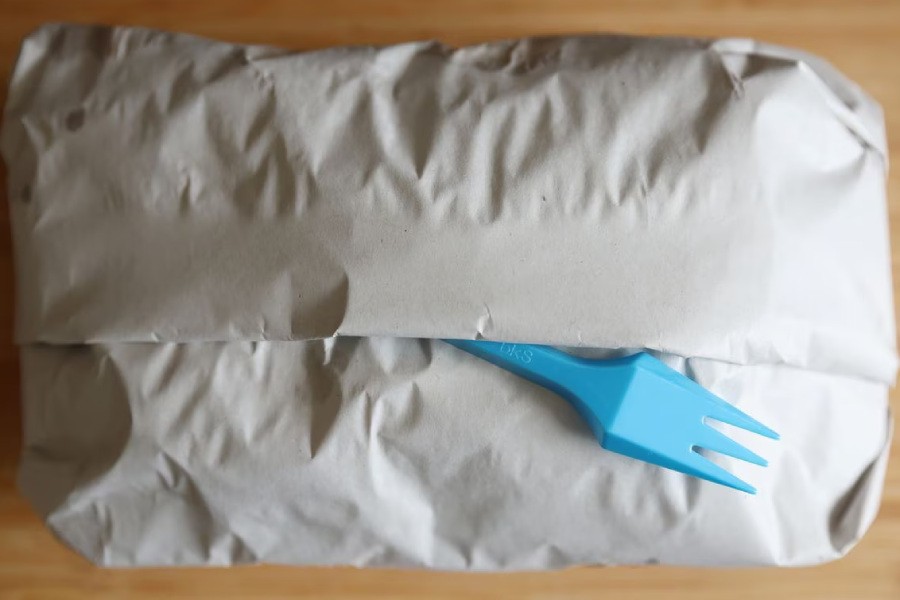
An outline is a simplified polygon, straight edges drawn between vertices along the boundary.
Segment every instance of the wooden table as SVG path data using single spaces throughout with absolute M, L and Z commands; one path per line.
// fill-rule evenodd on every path
M 142 25 L 186 31 L 234 42 L 270 43 L 302 50 L 338 44 L 383 44 L 434 37 L 455 45 L 523 35 L 595 31 L 712 36 L 746 36 L 803 48 L 826 57 L 875 96 L 886 109 L 890 140 L 897 146 L 900 129 L 900 2 L 855 0 L 851 2 L 749 1 L 712 0 L 675 3 L 670 1 L 592 2 L 586 0 L 452 1 L 401 0 L 383 1 L 324 0 L 297 3 L 285 0 L 218 1 L 0 0 L 0 74 L 4 90 L 22 37 L 42 21 L 68 21 Z M 0 348 L 0 598 L 185 597 L 207 595 L 220 598 L 308 596 L 405 598 L 436 597 L 580 598 L 605 597 L 621 599 L 656 598 L 696 600 L 730 598 L 900 599 L 900 454 L 895 444 L 880 517 L 857 549 L 841 561 L 816 568 L 720 571 L 661 568 L 574 569 L 553 573 L 496 575 L 338 569 L 309 569 L 278 567 L 117 571 L 96 569 L 57 543 L 13 487 L 20 442 L 17 353 L 11 342 L 13 276 L 7 213 L 3 210 L 0 230 Z M 890 176 L 891 226 L 894 239 L 900 239 L 900 175 Z M 900 261 L 894 244 L 894 280 Z M 890 154 L 894 165 L 900 163 L 896 150 Z

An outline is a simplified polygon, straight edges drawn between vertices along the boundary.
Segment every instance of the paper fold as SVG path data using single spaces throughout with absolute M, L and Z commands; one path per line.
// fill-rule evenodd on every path
M 113 565 L 251 562 L 340 563 L 483 569 L 548 568 L 576 563 L 807 564 L 838 557 L 858 539 L 876 511 L 889 435 L 886 395 L 897 368 L 884 185 L 886 146 L 880 108 L 852 83 L 813 56 L 745 40 L 706 41 L 598 36 L 513 40 L 454 50 L 434 43 L 290 53 L 141 29 L 50 25 L 26 39 L 12 79 L 0 142 L 9 169 L 26 425 L 21 487 L 61 538 L 98 563 Z M 602 451 L 562 400 L 428 338 L 472 337 L 552 344 L 587 353 L 646 348 L 783 434 L 783 441 L 759 448 L 770 468 L 725 465 L 764 491 L 752 499 Z

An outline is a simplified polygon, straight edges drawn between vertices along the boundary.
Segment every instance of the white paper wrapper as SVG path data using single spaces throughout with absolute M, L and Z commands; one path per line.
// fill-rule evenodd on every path
M 525 40 L 453 50 L 431 43 L 293 54 L 145 30 L 47 26 L 26 39 L 10 87 L 3 128 L 17 265 L 26 439 L 21 487 L 60 538 L 94 561 L 106 565 L 288 563 L 428 566 L 443 569 L 533 569 L 582 563 L 809 564 L 841 556 L 860 537 L 877 511 L 889 434 L 887 395 L 896 367 L 884 186 L 886 152 L 880 109 L 855 86 L 813 57 L 744 40 L 704 41 L 602 37 Z M 442 343 L 408 338 L 476 337 L 580 347 L 587 354 L 644 347 L 783 434 L 780 443 L 735 433 L 771 461 L 766 469 L 723 459 L 723 464 L 761 489 L 755 498 L 605 452 L 564 400 Z

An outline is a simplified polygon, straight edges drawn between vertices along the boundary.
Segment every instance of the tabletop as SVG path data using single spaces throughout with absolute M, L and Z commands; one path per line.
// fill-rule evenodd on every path
M 797 47 L 823 56 L 869 91 L 885 108 L 892 161 L 897 164 L 896 143 L 900 136 L 900 79 L 896 62 L 900 52 L 900 3 L 892 1 L 711 0 L 695 1 L 650 0 L 597 2 L 588 0 L 433 0 L 332 0 L 326 1 L 240 0 L 0 0 L 0 103 L 22 38 L 41 22 L 58 21 L 137 25 L 188 32 L 233 42 L 266 43 L 301 50 L 344 44 L 384 44 L 434 38 L 452 45 L 539 34 L 599 32 L 676 35 L 749 37 Z M 7 211 L 0 211 L 0 478 L 0 597 L 9 598 L 293 597 L 379 598 L 588 598 L 605 596 L 623 599 L 817 598 L 900 599 L 900 451 L 894 443 L 882 505 L 877 521 L 856 549 L 842 560 L 812 568 L 719 570 L 654 567 L 579 568 L 545 573 L 509 574 L 458 574 L 417 571 L 259 566 L 224 569 L 162 569 L 106 570 L 94 567 L 56 541 L 15 489 L 14 479 L 21 443 L 17 348 L 12 343 L 13 273 Z M 892 238 L 900 238 L 900 174 L 888 178 Z M 894 281 L 899 281 L 900 246 L 893 244 Z M 891 399 L 895 412 L 900 403 L 896 390 Z M 5 195 L 5 172 L 0 171 L 2 190 Z

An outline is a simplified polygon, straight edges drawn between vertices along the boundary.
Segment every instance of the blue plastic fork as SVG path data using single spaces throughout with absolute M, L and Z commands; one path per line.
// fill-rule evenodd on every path
M 576 357 L 547 346 L 468 340 L 445 340 L 446 342 L 555 392 L 567 400 L 587 422 L 604 449 L 753 494 L 757 490 L 700 454 L 699 449 L 712 451 L 766 467 L 767 461 L 706 423 L 710 419 L 735 426 L 777 440 L 778 434 L 645 352 L 610 360 L 593 360 Z

